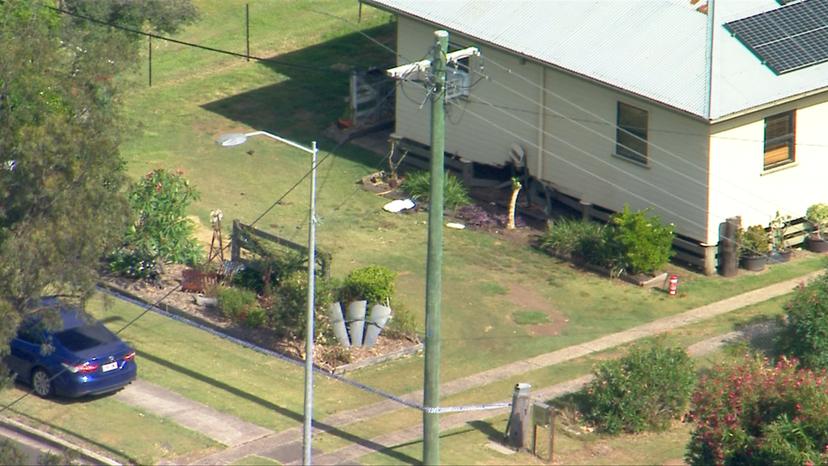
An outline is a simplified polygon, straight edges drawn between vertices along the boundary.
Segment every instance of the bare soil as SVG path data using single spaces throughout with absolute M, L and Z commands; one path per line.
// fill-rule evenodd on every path
M 545 313 L 550 321 L 543 324 L 537 324 L 528 326 L 529 334 L 540 336 L 554 336 L 559 335 L 562 330 L 567 324 L 567 320 L 564 314 L 556 308 L 548 303 L 548 301 L 534 290 L 522 285 L 514 284 L 510 286 L 509 292 L 505 297 L 518 308 L 534 310 Z

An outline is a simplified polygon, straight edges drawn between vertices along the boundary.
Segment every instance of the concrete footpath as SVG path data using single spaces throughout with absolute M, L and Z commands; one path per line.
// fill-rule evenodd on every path
M 113 396 L 118 400 L 146 411 L 171 420 L 185 427 L 198 432 L 218 442 L 231 447 L 241 445 L 275 433 L 273 431 L 245 421 L 233 416 L 219 412 L 207 406 L 145 381 L 138 379 Z
M 422 436 L 422 424 L 416 424 L 405 429 L 391 433 L 372 439 L 368 442 L 353 444 L 314 458 L 314 463 L 320 465 L 343 464 L 354 464 L 359 457 L 378 451 L 373 445 L 380 445 L 384 448 L 390 448 L 394 446 L 419 440 Z M 758 324 L 741 330 L 715 336 L 696 343 L 687 348 L 688 354 L 692 357 L 702 357 L 719 349 L 726 344 L 770 334 L 776 328 L 763 324 Z M 532 398 L 545 401 L 560 397 L 578 391 L 586 385 L 593 379 L 593 375 L 586 375 L 572 380 L 539 389 L 535 389 L 531 392 Z M 440 430 L 445 431 L 461 427 L 472 421 L 480 421 L 509 413 L 509 408 L 495 410 L 468 412 L 442 417 L 440 421 Z M 284 464 L 301 464 L 301 457 L 298 461 L 294 460 Z M 511 399 L 504 399 L 500 402 L 507 402 Z
M 820 270 L 806 275 L 748 292 L 723 300 L 660 319 L 590 341 L 508 364 L 441 384 L 441 397 L 447 397 L 471 389 L 514 377 L 535 370 L 545 368 L 708 319 L 789 293 L 798 285 L 820 275 L 824 272 Z M 245 456 L 254 454 L 270 458 L 284 464 L 302 462 L 301 429 L 293 428 L 279 433 L 265 436 L 250 444 L 240 445 L 198 460 L 196 464 L 229 464 Z M 318 458 L 330 463 L 341 462 L 351 462 L 359 456 L 404 442 L 417 440 L 423 431 L 419 425 L 373 439 L 365 439 L 353 445 Z M 344 426 L 392 413 L 405 407 L 389 399 L 354 409 L 337 413 L 314 424 L 315 433 L 335 431 Z M 441 430 L 457 427 L 467 422 L 497 415 L 497 411 L 471 412 L 441 417 Z M 577 390 L 587 379 L 581 378 L 535 392 L 537 398 L 548 399 Z M 422 403 L 422 391 L 418 390 L 400 397 L 418 403 Z

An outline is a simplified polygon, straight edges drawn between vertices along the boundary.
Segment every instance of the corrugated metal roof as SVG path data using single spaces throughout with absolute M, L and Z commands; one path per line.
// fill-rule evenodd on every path
M 708 17 L 687 0 L 364 0 L 368 4 L 427 21 L 456 32 L 539 61 L 588 77 L 699 116 L 714 120 L 772 102 L 828 86 L 828 62 L 777 77 L 722 26 L 726 22 L 778 7 L 776 0 L 714 0 L 714 40 L 710 108 L 706 116 L 707 82 L 706 46 Z

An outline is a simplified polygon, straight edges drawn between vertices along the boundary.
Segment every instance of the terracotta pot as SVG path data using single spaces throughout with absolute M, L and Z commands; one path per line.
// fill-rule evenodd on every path
M 819 237 L 807 236 L 805 242 L 806 248 L 814 252 L 823 253 L 828 252 L 828 240 L 817 238 Z
M 764 255 L 760 256 L 743 256 L 741 259 L 741 266 L 746 269 L 750 271 L 763 271 L 767 263 L 768 257 Z

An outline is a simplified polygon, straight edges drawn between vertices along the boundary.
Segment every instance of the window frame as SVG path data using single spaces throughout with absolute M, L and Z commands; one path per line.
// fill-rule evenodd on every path
M 618 100 L 616 108 L 616 126 L 615 149 L 615 155 L 625 160 L 646 166 L 649 162 L 649 111 Z M 644 119 L 644 128 L 632 126 L 628 124 L 622 124 L 622 114 L 626 111 L 630 111 L 643 113 Z M 630 137 L 637 143 L 643 145 L 643 152 L 638 148 L 630 147 Z
M 767 171 L 775 169 L 779 167 L 794 163 L 796 160 L 796 110 L 792 110 L 766 117 L 763 121 L 764 125 L 763 138 L 763 171 Z M 789 131 L 785 134 L 769 137 L 768 132 L 769 124 L 769 120 L 779 119 L 787 118 Z M 768 163 L 768 153 L 784 147 L 788 148 L 786 158 Z

